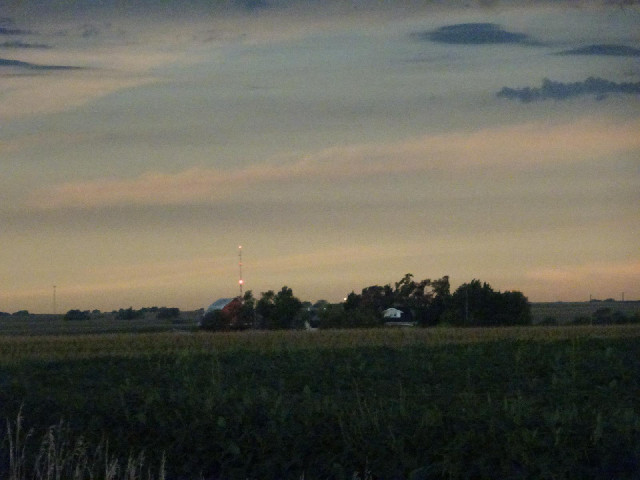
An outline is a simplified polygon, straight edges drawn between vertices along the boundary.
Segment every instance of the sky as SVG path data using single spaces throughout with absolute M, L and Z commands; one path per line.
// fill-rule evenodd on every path
M 11 0 L 0 4 L 0 311 L 64 312 L 70 309 L 111 309 L 164 305 L 189 310 L 238 294 L 240 244 L 244 287 L 255 295 L 287 285 L 300 300 L 338 302 L 350 292 L 398 281 L 408 272 L 418 280 L 449 275 L 453 288 L 477 278 L 500 291 L 519 290 L 532 301 L 582 301 L 590 298 L 640 300 L 640 4 L 626 1 L 476 1 L 160 0 Z

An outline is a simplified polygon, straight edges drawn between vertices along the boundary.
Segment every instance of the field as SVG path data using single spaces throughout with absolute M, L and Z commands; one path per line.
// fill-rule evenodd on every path
M 142 333 L 197 329 L 197 312 L 181 312 L 180 317 L 175 319 L 158 319 L 155 314 L 150 313 L 140 318 L 132 319 L 118 319 L 113 313 L 103 313 L 89 320 L 82 320 L 74 321 L 64 320 L 64 315 L 42 314 L 33 314 L 21 316 L 12 315 L 0 317 L 0 335 L 18 335 L 22 336 L 45 335 L 66 335 L 116 333 Z
M 619 312 L 627 316 L 631 316 L 640 313 L 640 302 L 636 301 L 614 302 L 604 301 L 598 302 L 543 302 L 531 304 L 531 311 L 533 323 L 537 324 L 549 318 L 555 319 L 558 324 L 562 325 L 570 323 L 580 317 L 592 317 L 599 309 L 609 309 L 613 312 Z
M 640 471 L 640 325 L 622 326 L 540 327 L 477 329 L 387 329 L 352 331 L 208 333 L 179 332 L 58 336 L 0 336 L 0 417 L 8 420 L 0 455 L 0 478 L 57 478 L 29 471 L 47 451 L 50 469 L 65 472 L 58 478 L 70 478 L 79 450 L 109 452 L 110 459 L 138 459 L 144 466 L 137 477 L 97 475 L 93 478 L 240 479 L 338 479 L 369 478 L 394 479 L 539 479 L 635 479 Z M 22 460 L 22 474 L 11 477 L 11 452 Z M 87 458 L 103 458 L 95 452 Z

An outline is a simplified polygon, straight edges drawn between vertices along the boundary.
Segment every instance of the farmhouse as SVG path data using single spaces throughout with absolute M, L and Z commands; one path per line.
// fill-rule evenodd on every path
M 386 326 L 414 326 L 413 316 L 409 309 L 403 308 L 392 307 L 387 309 L 382 312 L 384 324 Z

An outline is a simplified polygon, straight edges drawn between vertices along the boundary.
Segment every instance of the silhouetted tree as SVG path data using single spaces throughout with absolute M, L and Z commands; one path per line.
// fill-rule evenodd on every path
M 255 311 L 259 318 L 259 322 L 261 327 L 266 327 L 269 320 L 275 307 L 274 303 L 275 293 L 273 290 L 269 290 L 261 294 L 261 298 L 257 302 L 255 307 Z
M 158 309 L 157 308 L 156 317 L 158 319 L 174 319 L 179 317 L 180 315 L 180 309 L 178 308 L 172 308 L 162 307 Z
M 284 286 L 282 288 L 274 298 L 274 307 L 270 320 L 268 324 L 268 328 L 282 329 L 293 328 L 301 328 L 302 326 L 298 320 L 300 311 L 302 307 L 302 303 L 298 298 L 294 296 L 291 288 Z
M 450 308 L 447 317 L 453 324 L 465 326 L 527 325 L 531 323 L 530 306 L 526 297 L 520 292 L 495 292 L 489 284 L 474 279 L 469 283 L 462 284 L 452 295 Z
M 144 313 L 142 310 L 134 310 L 131 306 L 127 309 L 119 309 L 116 315 L 117 319 L 125 320 L 129 320 L 138 318 L 143 317 Z
M 83 311 L 76 309 L 72 309 L 67 312 L 64 317 L 64 320 L 76 321 L 77 320 L 88 320 L 90 319 L 90 315 L 89 311 Z

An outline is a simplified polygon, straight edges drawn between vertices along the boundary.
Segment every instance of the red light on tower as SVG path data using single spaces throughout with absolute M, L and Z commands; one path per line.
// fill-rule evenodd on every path
M 239 266 L 239 280 L 238 285 L 239 283 L 240 297 L 244 296 L 243 295 L 243 289 L 244 281 L 242 277 L 242 246 L 240 245 L 238 246 Z

